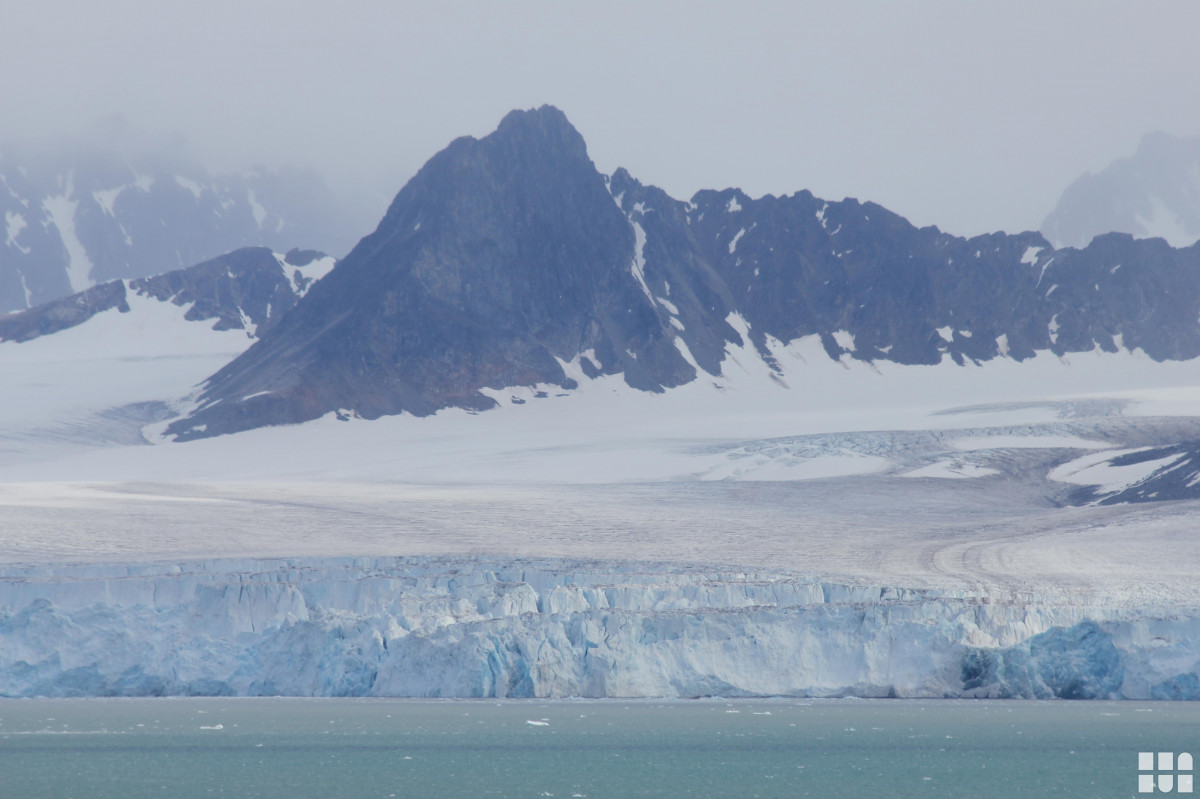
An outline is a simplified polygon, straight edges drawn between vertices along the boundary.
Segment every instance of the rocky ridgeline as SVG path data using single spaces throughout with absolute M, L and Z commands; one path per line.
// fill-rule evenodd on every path
M 251 338 L 261 335 L 279 322 L 316 281 L 333 268 L 333 259 L 319 252 L 294 250 L 282 255 L 262 247 L 241 249 L 191 267 L 140 279 L 110 281 L 26 311 L 0 316 L 0 341 L 26 342 L 83 324 L 98 314 L 111 310 L 129 313 L 129 294 L 188 308 L 183 318 L 196 322 L 210 321 L 212 330 L 244 329 Z
M 638 390 L 663 391 L 720 372 L 727 346 L 750 342 L 769 364 L 770 344 L 816 334 L 830 357 L 915 364 L 1030 358 L 1037 352 L 1142 350 L 1156 361 L 1200 356 L 1200 247 L 1173 249 L 1161 240 L 1136 240 L 1125 234 L 1101 235 L 1085 249 L 1054 249 L 1039 233 L 993 234 L 966 239 L 919 227 L 873 203 L 823 201 L 807 192 L 751 199 L 737 190 L 703 191 L 684 203 L 620 170 L 609 179 L 595 171 L 583 139 L 556 108 L 510 113 L 494 133 L 481 139 L 461 138 L 433 157 L 398 194 L 376 231 L 362 240 L 331 274 L 253 348 L 209 379 L 199 409 L 170 426 L 168 434 L 183 440 L 312 419 L 333 411 L 371 418 L 404 412 L 425 416 L 447 406 L 486 410 L 496 402 L 480 390 L 544 384 L 574 387 L 562 364 L 577 362 L 587 378 L 617 374 Z

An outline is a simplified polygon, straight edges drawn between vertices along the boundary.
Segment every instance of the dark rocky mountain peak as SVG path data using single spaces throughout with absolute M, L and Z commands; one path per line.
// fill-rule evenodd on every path
M 977 363 L 1000 357 L 1024 360 L 1043 350 L 1057 354 L 1138 347 L 1157 360 L 1200 356 L 1200 247 L 1173 249 L 1160 240 L 1136 241 L 1128 236 L 1098 237 L 1088 248 L 1055 250 L 1038 232 L 957 238 L 934 227 L 919 228 L 880 205 L 855 200 L 825 201 L 804 190 L 789 196 L 752 198 L 737 189 L 700 192 L 684 203 L 620 170 L 607 179 L 595 170 L 582 138 L 557 108 L 545 107 L 508 114 L 486 138 L 458 138 L 426 164 L 396 196 L 379 226 L 259 342 L 207 381 L 198 410 L 167 429 L 182 440 L 348 412 L 368 418 L 405 412 L 423 416 L 448 407 L 489 409 L 508 387 L 554 385 L 569 392 L 577 380 L 616 374 L 634 388 L 655 392 L 721 375 L 728 348 L 747 345 L 785 381 L 782 346 L 804 337 L 817 336 L 830 358 L 910 364 Z
M 376 231 L 364 239 L 279 327 L 210 380 L 199 411 L 170 430 L 181 438 L 227 432 L 268 423 L 302 421 L 344 408 L 369 418 L 406 411 L 423 415 L 451 405 L 483 410 L 496 402 L 480 390 L 546 383 L 574 387 L 560 362 L 581 358 L 580 367 L 589 375 L 622 373 L 632 386 L 656 391 L 694 379 L 695 371 L 676 348 L 670 319 L 639 280 L 637 234 L 588 156 L 583 139 L 558 109 L 546 107 L 508 114 L 494 133 L 481 139 L 460 138 L 432 158 L 398 194 Z

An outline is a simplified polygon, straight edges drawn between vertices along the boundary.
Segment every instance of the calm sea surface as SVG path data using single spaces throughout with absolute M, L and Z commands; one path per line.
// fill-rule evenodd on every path
M 1200 703 L 999 702 L 867 700 L 655 701 L 188 699 L 98 699 L 94 700 L 0 700 L 0 796 L 18 798 L 135 799 L 139 797 L 602 797 L 1137 797 L 1138 751 L 1200 752 Z

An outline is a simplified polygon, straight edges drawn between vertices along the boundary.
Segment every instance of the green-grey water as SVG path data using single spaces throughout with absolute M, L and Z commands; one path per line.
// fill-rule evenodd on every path
M 190 699 L 0 700 L 0 796 L 17 798 L 134 799 L 138 797 L 592 797 L 1136 797 L 1139 751 L 1200 752 L 1200 705 L 1192 703 L 841 700 L 653 701 Z

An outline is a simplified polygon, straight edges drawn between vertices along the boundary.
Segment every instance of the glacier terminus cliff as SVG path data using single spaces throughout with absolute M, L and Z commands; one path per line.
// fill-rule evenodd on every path
M 739 697 L 751 696 L 970 697 L 1200 699 L 1194 666 L 1200 658 L 1200 613 L 1073 604 L 1065 597 L 995 597 L 980 593 L 817 581 L 798 574 L 683 568 L 677 565 L 435 557 L 368 558 L 236 559 L 133 565 L 6 566 L 0 580 L 0 696 L 290 695 L 299 696 L 514 697 Z

